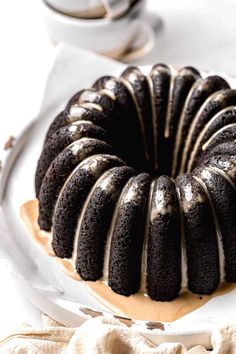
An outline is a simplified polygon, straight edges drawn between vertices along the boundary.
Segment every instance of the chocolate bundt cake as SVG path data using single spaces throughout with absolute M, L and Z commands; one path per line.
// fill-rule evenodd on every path
M 91 281 L 102 280 L 116 293 L 127 296 L 142 291 L 156 301 L 170 301 L 176 298 L 183 288 L 197 294 L 212 294 L 223 281 L 236 282 L 236 90 L 231 89 L 224 79 L 215 75 L 204 77 L 193 67 L 185 67 L 177 71 L 164 64 L 156 64 L 148 75 L 144 75 L 138 67 L 128 67 L 119 78 L 105 76 L 98 79 L 90 89 L 77 92 L 70 100 L 63 111 L 54 120 L 48 130 L 42 152 L 38 162 L 35 180 L 36 195 L 39 201 L 39 227 L 52 234 L 52 246 L 56 256 L 71 259 L 75 270 L 82 279 Z

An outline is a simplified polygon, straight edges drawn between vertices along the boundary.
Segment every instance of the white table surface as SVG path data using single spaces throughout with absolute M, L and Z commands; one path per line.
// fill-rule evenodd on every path
M 1 25 L 0 38 L 1 49 L 0 54 L 0 85 L 1 101 L 0 124 L 0 149 L 10 135 L 15 135 L 37 114 L 48 70 L 55 49 L 48 37 L 40 13 L 38 1 L 28 0 L 9 0 L 1 3 L 0 20 Z M 157 62 L 166 62 L 178 66 L 188 64 L 197 66 L 201 68 L 227 72 L 236 75 L 236 23 L 235 19 L 236 5 L 235 0 L 194 0 L 190 1 L 184 0 L 175 1 L 169 0 L 149 0 L 147 5 L 150 10 L 159 14 L 164 21 L 164 26 L 158 36 L 156 46 L 152 52 L 136 62 L 142 64 L 149 64 Z M 23 322 L 27 322 L 34 325 L 40 325 L 40 312 L 26 300 L 22 297 L 12 279 L 7 265 L 4 260 L 0 260 L 1 291 L 0 296 L 0 336 L 7 332 L 11 327 Z

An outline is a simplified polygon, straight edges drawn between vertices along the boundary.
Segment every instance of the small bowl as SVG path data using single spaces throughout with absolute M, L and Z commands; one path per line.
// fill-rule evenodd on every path
M 127 11 L 125 15 L 121 17 L 113 19 L 106 18 L 98 19 L 85 19 L 75 18 L 61 13 L 52 8 L 43 0 L 41 2 L 43 15 L 48 32 L 51 39 L 56 42 L 62 42 L 77 46 L 113 57 L 118 57 L 120 52 L 124 52 L 130 45 L 138 31 L 142 10 L 144 6 L 145 0 L 140 0 Z

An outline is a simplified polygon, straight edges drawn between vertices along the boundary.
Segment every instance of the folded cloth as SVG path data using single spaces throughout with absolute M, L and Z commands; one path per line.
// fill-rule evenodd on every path
M 45 327 L 35 329 L 30 326 L 25 325 L 0 341 L 0 353 L 8 354 L 37 354 L 94 354 L 154 354 L 187 354 L 203 354 L 207 353 L 216 354 L 232 354 L 236 353 L 236 325 L 230 325 L 220 328 L 213 333 L 211 338 L 213 350 L 209 351 L 201 345 L 199 345 L 187 350 L 181 343 L 163 343 L 157 346 L 150 342 L 143 336 L 119 321 L 120 320 L 114 318 L 98 317 L 90 319 L 77 328 L 72 328 L 64 327 L 59 323 L 45 316 L 44 321 Z

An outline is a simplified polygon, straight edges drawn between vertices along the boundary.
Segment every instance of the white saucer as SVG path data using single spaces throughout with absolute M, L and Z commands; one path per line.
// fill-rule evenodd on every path
M 81 324 L 90 315 L 87 309 L 92 308 L 106 316 L 113 316 L 108 310 L 90 295 L 86 291 L 83 284 L 65 276 L 56 265 L 54 260 L 43 253 L 28 237 L 19 215 L 19 208 L 26 200 L 34 198 L 34 190 L 33 185 L 35 168 L 46 130 L 50 122 L 63 107 L 72 94 L 82 88 L 88 87 L 100 76 L 105 74 L 118 75 L 124 68 L 123 64 L 104 58 L 88 52 L 70 47 L 63 46 L 57 57 L 47 83 L 45 94 L 40 112 L 37 118 L 18 138 L 15 147 L 6 160 L 0 184 L 0 188 L 4 193 L 1 210 L 6 222 L 7 232 L 1 239 L 1 250 L 11 266 L 19 288 L 29 299 L 33 303 L 43 311 L 64 324 L 74 326 Z M 178 341 L 189 347 L 200 342 L 209 347 L 211 330 L 223 322 L 232 321 L 236 310 L 236 289 L 229 293 L 211 300 L 201 308 L 172 323 L 164 323 L 164 330 L 157 329 L 151 330 L 147 328 L 145 321 L 134 321 L 133 327 L 158 344 L 164 341 Z M 231 77 L 231 84 L 236 88 L 236 80 Z

